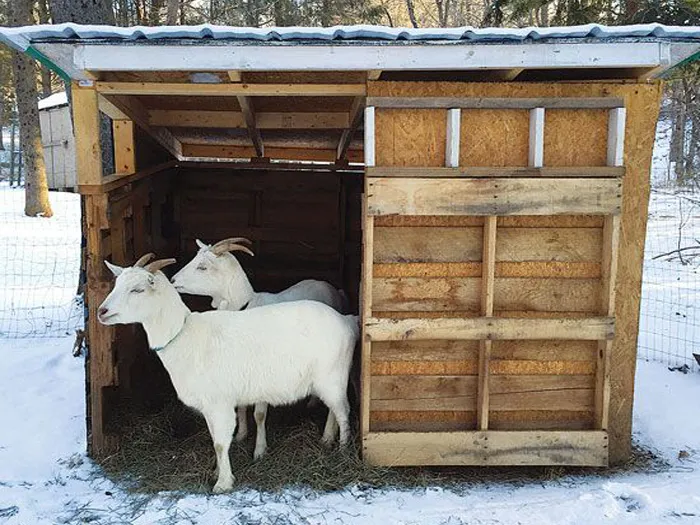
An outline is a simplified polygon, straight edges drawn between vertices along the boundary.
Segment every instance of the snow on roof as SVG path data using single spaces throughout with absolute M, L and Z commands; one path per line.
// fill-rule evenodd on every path
M 665 26 L 658 24 L 619 26 L 606 26 L 595 24 L 565 27 L 487 28 L 462 27 L 456 28 L 398 28 L 367 25 L 337 26 L 325 28 L 311 27 L 280 27 L 260 28 L 221 26 L 207 24 L 194 26 L 124 27 L 89 25 L 67 23 L 58 25 L 41 25 L 13 28 L 0 28 L 0 40 L 23 51 L 34 41 L 53 39 L 64 40 L 98 40 L 121 41 L 176 39 L 270 41 L 311 41 L 327 42 L 350 41 L 467 41 L 471 42 L 506 41 L 522 42 L 549 39 L 583 39 L 648 38 L 700 40 L 700 27 Z
M 64 91 L 52 94 L 48 97 L 43 99 L 38 102 L 38 106 L 40 110 L 52 108 L 68 104 L 67 93 Z

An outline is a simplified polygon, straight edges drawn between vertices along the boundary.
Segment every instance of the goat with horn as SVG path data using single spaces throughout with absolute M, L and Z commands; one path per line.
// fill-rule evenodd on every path
M 277 405 L 291 404 L 311 394 L 318 396 L 330 411 L 322 439 L 326 444 L 334 441 L 336 425 L 339 429 L 341 446 L 349 440 L 349 408 L 346 391 L 353 352 L 359 336 L 359 325 L 357 316 L 344 316 L 326 305 L 316 301 L 297 301 L 240 311 L 191 312 L 183 302 L 173 285 L 160 270 L 173 263 L 173 258 L 125 268 L 106 263 L 116 277 L 114 288 L 98 309 L 98 320 L 106 325 L 139 323 L 144 327 L 150 348 L 157 353 L 168 373 L 179 398 L 204 416 L 213 441 L 217 460 L 218 476 L 214 492 L 230 491 L 234 481 L 229 458 L 229 448 L 236 426 L 235 407 L 261 403 Z
M 245 244 L 252 245 L 251 241 L 241 236 L 222 240 L 211 246 L 196 240 L 199 250 L 195 257 L 172 278 L 172 283 L 180 293 L 208 296 L 212 298 L 212 306 L 219 310 L 229 310 L 252 309 L 267 305 L 303 300 L 309 300 L 321 302 L 341 313 L 347 312 L 347 300 L 343 291 L 334 287 L 329 282 L 314 280 L 304 280 L 278 293 L 260 292 L 255 291 L 241 265 L 231 252 L 243 252 L 253 257 L 253 253 Z M 263 404 L 255 405 L 254 416 L 256 424 L 256 442 L 254 458 L 260 458 L 266 452 L 266 425 L 267 406 Z M 247 406 L 238 407 L 239 430 L 236 438 L 239 442 L 246 438 L 248 430 L 247 419 Z

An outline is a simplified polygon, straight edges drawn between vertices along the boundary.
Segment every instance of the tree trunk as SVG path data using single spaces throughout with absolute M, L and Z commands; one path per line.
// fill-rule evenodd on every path
M 10 187 L 12 187 L 15 176 L 15 161 L 16 139 L 16 123 L 14 117 L 12 119 L 10 135 L 10 167 L 9 165 L 10 173 Z M 19 179 L 18 177 L 16 185 L 19 186 Z
M 413 0 L 406 0 L 406 4 L 408 12 L 409 18 L 413 27 L 418 28 L 419 27 L 416 19 L 415 13 L 415 9 L 414 5 Z
M 167 25 L 176 25 L 178 22 L 178 18 L 179 4 L 180 0 L 167 0 L 167 16 L 166 21 Z
M 51 71 L 43 65 L 40 66 L 42 96 L 45 98 L 51 95 L 52 91 L 52 78 Z M 37 4 L 38 8 L 39 22 L 42 24 L 50 24 L 49 9 L 46 0 L 38 0 Z
M 13 73 L 18 109 L 20 129 L 20 141 L 23 151 L 25 166 L 25 214 L 29 216 L 40 216 L 49 217 L 53 215 L 49 201 L 49 196 L 40 130 L 40 124 L 38 108 L 38 95 L 35 69 L 33 60 L 18 52 L 13 52 Z M 15 0 L 10 5 L 12 26 L 32 25 L 32 2 L 28 0 Z

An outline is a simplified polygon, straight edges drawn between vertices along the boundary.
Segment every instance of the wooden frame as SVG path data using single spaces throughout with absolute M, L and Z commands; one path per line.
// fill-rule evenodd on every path
M 625 171 L 624 166 L 610 167 L 520 167 L 436 167 L 371 167 L 366 167 L 366 174 L 368 178 L 391 178 L 396 177 L 419 178 L 503 178 L 507 177 L 522 178 L 619 178 L 624 177 Z
M 378 108 L 405 109 L 427 109 L 450 108 L 473 109 L 528 109 L 533 110 L 538 108 L 557 109 L 597 109 L 620 108 L 624 107 L 624 102 L 621 98 L 611 97 L 596 97 L 583 98 L 576 97 L 534 98 L 471 98 L 433 97 L 373 97 L 367 98 L 367 104 Z
M 163 95 L 206 96 L 362 96 L 367 92 L 364 84 L 245 84 L 241 83 L 217 84 L 167 83 L 131 82 L 98 82 L 94 83 L 97 91 L 106 95 Z

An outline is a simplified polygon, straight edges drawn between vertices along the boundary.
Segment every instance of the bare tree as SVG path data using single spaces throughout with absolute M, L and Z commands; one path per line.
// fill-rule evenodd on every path
M 167 14 L 166 21 L 167 25 L 176 25 L 178 22 L 179 9 L 180 5 L 180 0 L 167 0 Z
M 51 95 L 52 91 L 52 77 L 51 72 L 46 66 L 40 65 L 42 97 L 47 97 Z M 42 24 L 46 24 L 50 23 L 49 10 L 47 0 L 38 0 L 37 4 L 38 10 L 39 22 Z
M 38 105 L 37 76 L 33 60 L 16 51 L 13 55 L 13 73 L 19 117 L 20 131 L 20 142 L 22 147 L 25 167 L 25 214 L 29 216 L 40 216 L 49 217 L 53 215 L 49 200 L 49 194 L 41 138 Z M 14 0 L 10 4 L 11 24 L 17 26 L 33 24 L 32 9 L 32 0 Z
M 418 28 L 419 26 L 416 17 L 415 12 L 415 8 L 413 0 L 406 0 L 406 5 L 409 17 L 411 23 L 414 28 Z

